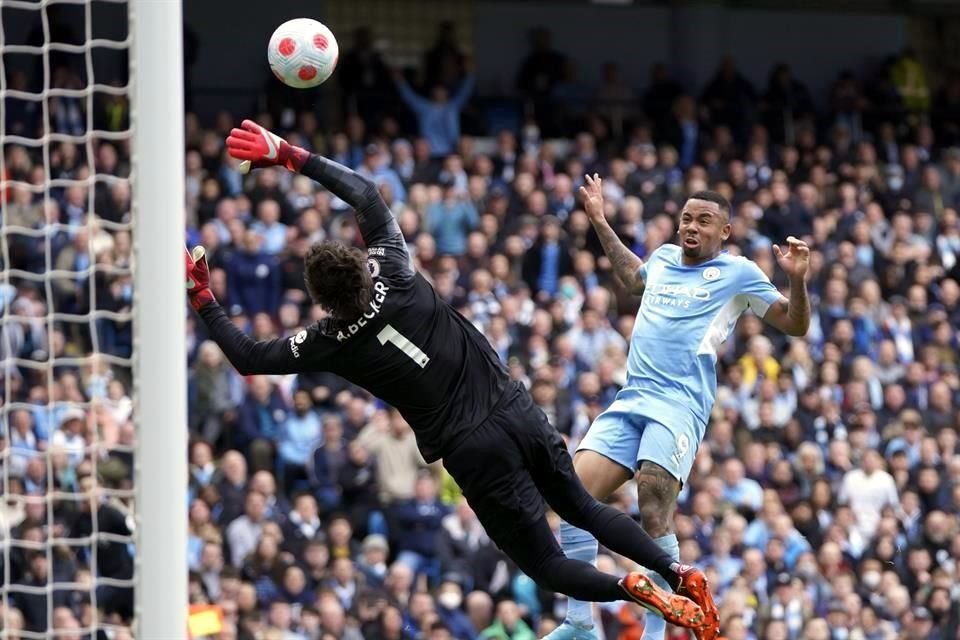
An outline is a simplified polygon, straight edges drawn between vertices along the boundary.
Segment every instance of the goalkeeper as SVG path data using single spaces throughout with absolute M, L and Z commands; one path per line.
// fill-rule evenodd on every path
M 586 601 L 632 600 L 656 612 L 673 624 L 716 635 L 700 606 L 714 606 L 703 573 L 674 561 L 629 516 L 592 498 L 578 480 L 564 442 L 519 382 L 512 381 L 485 337 L 437 296 L 430 284 L 414 271 L 400 229 L 373 182 L 334 162 L 291 145 L 252 121 L 246 121 L 226 139 L 229 155 L 244 161 L 244 169 L 279 165 L 308 176 L 353 207 L 367 252 L 328 240 L 312 246 L 305 259 L 305 281 L 312 300 L 326 311 L 328 317 L 289 337 L 254 342 L 231 323 L 209 288 L 209 271 L 202 246 L 186 256 L 188 298 L 232 364 L 244 375 L 331 371 L 358 385 L 397 408 L 414 430 L 421 454 L 429 463 L 441 458 L 495 543 L 529 576 L 545 588 Z M 565 520 L 592 533 L 606 547 L 662 575 L 679 596 L 661 589 L 642 573 L 631 573 L 621 580 L 564 555 L 545 518 L 545 502 Z

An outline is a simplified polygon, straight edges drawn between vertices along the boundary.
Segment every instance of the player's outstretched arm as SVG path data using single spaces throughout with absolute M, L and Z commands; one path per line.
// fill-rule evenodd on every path
M 381 197 L 376 184 L 371 180 L 338 163 L 290 144 L 283 139 L 250 120 L 244 120 L 240 128 L 234 128 L 226 140 L 227 150 L 232 157 L 242 160 L 241 171 L 270 166 L 283 166 L 311 178 L 354 208 L 360 230 L 366 243 L 370 245 L 400 234 L 399 227 L 388 207 Z
M 255 341 L 241 331 L 233 324 L 217 301 L 209 287 L 209 269 L 204 248 L 198 245 L 192 252 L 185 250 L 186 284 L 189 301 L 207 326 L 211 337 L 215 341 L 238 372 L 243 375 L 297 373 L 303 369 L 302 363 L 298 362 L 299 350 L 294 351 L 289 339 L 284 338 L 275 340 Z
M 778 263 L 787 274 L 790 282 L 789 299 L 772 304 L 764 316 L 764 320 L 776 328 L 791 336 L 805 336 L 809 328 L 811 309 L 805 278 L 808 270 L 810 250 L 806 243 L 790 235 L 787 239 L 787 250 L 785 251 L 778 245 L 774 245 L 773 250 Z
M 624 245 L 607 221 L 605 216 L 602 189 L 602 180 L 596 173 L 594 176 L 585 175 L 586 184 L 580 188 L 580 193 L 583 199 L 586 213 L 599 237 L 605 253 L 611 262 L 614 271 L 628 291 L 634 294 L 640 294 L 643 288 L 643 282 L 639 272 L 644 262 Z

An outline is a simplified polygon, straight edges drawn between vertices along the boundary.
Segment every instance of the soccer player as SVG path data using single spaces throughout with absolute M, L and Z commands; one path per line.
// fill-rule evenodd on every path
M 189 299 L 232 364 L 244 375 L 328 371 L 338 374 L 397 408 L 414 430 L 422 456 L 429 462 L 442 459 L 495 543 L 516 562 L 521 570 L 547 589 L 594 601 L 633 600 L 699 635 L 711 633 L 701 607 L 715 607 L 702 573 L 671 558 L 627 515 L 592 498 L 578 480 L 563 441 L 520 384 L 512 381 L 486 338 L 441 299 L 423 277 L 414 272 L 399 226 L 371 181 L 334 162 L 291 145 L 249 120 L 227 138 L 228 153 L 255 168 L 276 165 L 305 174 L 353 207 L 367 253 L 330 240 L 313 245 L 305 259 L 305 281 L 312 300 L 327 312 L 327 317 L 290 337 L 254 342 L 231 323 L 210 290 L 208 266 L 202 246 L 185 256 Z M 594 534 L 604 545 L 661 574 L 678 595 L 659 588 L 642 573 L 630 573 L 620 581 L 587 563 L 565 558 L 545 519 L 545 502 L 565 519 Z
M 587 213 L 620 280 L 633 294 L 643 294 L 629 349 L 627 382 L 608 409 L 598 416 L 580 444 L 574 459 L 575 471 L 593 497 L 604 499 L 635 475 L 642 526 L 673 559 L 679 558 L 679 544 L 672 530 L 673 513 L 680 488 L 689 475 L 715 401 L 717 348 L 726 340 L 740 315 L 748 308 L 776 328 L 792 336 L 803 336 L 809 327 L 810 307 L 805 283 L 810 249 L 799 239 L 788 237 L 786 250 L 774 245 L 775 257 L 790 280 L 789 299 L 783 297 L 753 261 L 725 253 L 720 249 L 730 234 L 730 205 L 721 194 L 709 191 L 696 192 L 686 201 L 679 218 L 679 245 L 662 245 L 644 262 L 621 242 L 605 218 L 601 178 L 587 176 L 581 191 Z M 557 640 L 594 638 L 591 604 L 570 598 L 565 622 L 546 638 Z M 562 523 L 561 544 L 566 556 L 595 563 L 598 548 L 595 536 L 573 523 Z M 665 620 L 647 615 L 644 640 L 663 640 Z M 708 619 L 718 621 L 716 609 L 703 608 Z

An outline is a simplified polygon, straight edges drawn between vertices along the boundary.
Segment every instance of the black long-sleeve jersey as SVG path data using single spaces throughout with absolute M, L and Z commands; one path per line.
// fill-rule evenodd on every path
M 301 171 L 353 206 L 367 248 L 368 264 L 373 280 L 373 296 L 364 315 L 349 320 L 328 318 L 310 326 L 293 336 L 256 342 L 235 327 L 218 304 L 210 304 L 199 311 L 213 338 L 240 374 L 281 374 L 329 371 L 339 375 L 395 407 L 413 428 L 421 453 L 429 463 L 442 457 L 488 417 L 510 383 L 508 373 L 485 337 L 473 325 L 437 296 L 431 285 L 414 270 L 398 225 L 373 182 L 322 156 L 312 155 Z

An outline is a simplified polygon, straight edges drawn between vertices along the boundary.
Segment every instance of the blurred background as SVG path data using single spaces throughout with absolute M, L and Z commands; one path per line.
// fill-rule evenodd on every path
M 302 258 L 310 243 L 327 237 L 360 244 L 349 208 L 308 180 L 275 170 L 242 177 L 222 146 L 225 134 L 245 116 L 374 178 L 397 217 L 420 272 L 484 333 L 573 448 L 623 383 L 630 330 L 639 301 L 620 288 L 575 196 L 585 171 L 603 175 L 610 217 L 622 238 L 641 258 L 675 237 L 675 215 L 689 193 L 708 187 L 724 193 L 734 205 L 729 251 L 751 257 L 781 286 L 770 246 L 793 234 L 812 244 L 813 324 L 806 338 L 787 339 L 748 315 L 720 353 L 718 402 L 675 519 L 683 561 L 707 568 L 721 605 L 723 635 L 731 640 L 958 639 L 960 564 L 960 344 L 960 4 L 920 0 L 804 2 L 802 9 L 771 0 L 714 2 L 379 0 L 313 3 L 273 2 L 185 3 L 187 239 L 209 250 L 215 293 L 239 326 L 261 340 L 288 335 L 317 318 L 302 283 Z M 404 419 L 364 392 L 329 374 L 240 377 L 190 313 L 190 590 L 192 602 L 223 613 L 206 635 L 223 639 L 529 639 L 547 633 L 564 614 L 564 599 L 539 590 L 491 544 L 449 476 L 423 464 Z M 4 224 L 35 230 L 59 229 L 47 257 L 41 237 L 9 232 L 5 266 L 37 274 L 104 264 L 98 285 L 59 276 L 49 292 L 13 280 L 3 289 L 11 307 L 41 318 L 49 306 L 81 312 L 129 307 L 129 146 L 99 133 L 82 145 L 52 140 L 48 156 L 8 136 L 126 131 L 131 115 L 124 95 L 103 90 L 88 100 L 52 97 L 46 110 L 9 96 L 4 101 L 6 177 L 18 182 L 4 194 Z M 94 403 L 89 411 L 12 413 L 4 431 L 6 491 L 38 499 L 81 489 L 87 477 L 119 490 L 132 483 L 129 374 L 100 361 L 90 368 L 59 367 L 47 378 L 13 368 L 4 379 L 12 398 L 35 403 Z M 275 26 L 292 17 L 320 18 L 337 34 L 341 55 L 335 76 L 315 91 L 287 90 L 268 71 L 265 46 Z M 0 349 L 27 359 L 48 344 L 62 354 L 130 356 L 130 324 L 102 317 L 93 327 L 5 321 Z M 91 577 L 88 555 L 66 548 L 51 570 L 40 557 L 15 548 L 9 575 L 14 584 L 44 585 L 53 569 L 63 582 L 130 577 L 130 549 L 116 543 L 98 553 L 115 561 Z M 125 86 L 126 59 L 115 53 L 51 56 L 47 87 Z M 43 540 L 50 525 L 82 535 L 92 516 L 67 503 L 49 509 L 10 509 L 2 535 Z M 121 624 L 130 617 L 128 589 L 99 590 L 95 608 L 77 587 L 54 601 L 62 631 L 99 615 Z M 619 602 L 600 608 L 603 638 L 641 638 L 643 613 Z M 85 42 L 81 8 L 51 6 L 50 42 Z M 44 88 L 36 54 L 3 56 L 8 87 Z M 8 602 L 9 618 L 36 632 L 48 629 L 48 602 L 21 596 Z M 32 12 L 3 9 L 6 42 L 44 42 Z M 124 37 L 126 15 L 112 4 L 94 2 L 91 35 Z M 45 161 L 52 179 L 103 175 L 91 189 L 43 188 Z M 128 503 L 116 498 L 96 516 L 123 536 Z M 636 491 L 627 485 L 612 501 L 636 516 Z M 605 552 L 599 564 L 609 572 L 626 571 L 630 563 Z M 102 443 L 94 466 L 88 444 Z

